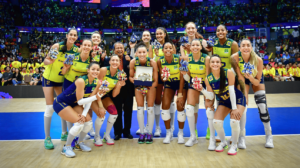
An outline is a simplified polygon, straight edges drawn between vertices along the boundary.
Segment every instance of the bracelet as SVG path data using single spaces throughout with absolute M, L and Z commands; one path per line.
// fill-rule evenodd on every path
M 179 98 L 183 97 L 182 93 L 178 93 L 177 98 Z

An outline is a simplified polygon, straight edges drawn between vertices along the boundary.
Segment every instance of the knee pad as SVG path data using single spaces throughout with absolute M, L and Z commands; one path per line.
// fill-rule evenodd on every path
M 232 131 L 239 131 L 240 129 L 240 121 L 239 120 L 231 119 L 230 120 L 230 124 Z
M 115 123 L 116 119 L 117 119 L 118 115 L 109 115 L 109 117 L 107 121 L 111 123 Z
M 185 122 L 186 118 L 186 115 L 184 111 L 178 111 L 177 114 L 177 118 L 179 122 Z
M 198 113 L 199 108 L 199 104 L 196 104 L 194 108 L 194 113 Z
M 154 108 L 155 115 L 160 115 L 160 104 L 156 104 L 155 103 Z
M 207 108 L 206 111 L 207 118 L 210 120 L 213 120 L 214 116 L 214 111 L 210 109 L 212 108 Z
M 195 107 L 191 105 L 187 105 L 186 109 L 186 113 L 187 117 L 190 117 L 194 116 L 195 110 L 194 112 Z
M 46 109 L 44 115 L 46 117 L 52 117 L 52 116 L 54 112 L 53 105 L 46 105 Z
M 224 121 L 223 120 L 219 120 L 213 119 L 213 125 L 215 129 L 215 130 L 219 130 L 223 129 L 223 123 Z
M 270 121 L 270 117 L 269 115 L 267 106 L 266 101 L 266 97 L 264 92 L 262 92 L 262 94 L 256 92 L 254 96 L 256 104 L 257 104 L 260 115 L 260 118 L 262 122 L 268 122 Z M 258 92 L 260 92 L 259 90 Z
M 117 115 L 118 113 L 116 108 L 115 105 L 111 105 L 107 107 L 107 112 L 108 110 L 109 114 L 113 115 Z
M 170 119 L 171 119 L 170 111 L 168 110 L 162 110 L 161 115 L 162 119 L 165 121 L 169 120 Z
M 95 121 L 95 122 L 96 125 L 100 125 L 100 127 L 103 123 L 105 119 L 105 118 L 106 117 L 102 118 L 97 117 Z
M 73 127 L 72 127 L 70 131 L 69 129 L 69 133 L 74 136 L 76 136 L 83 130 L 84 126 L 84 124 L 76 123 L 74 123 Z
M 88 133 L 91 129 L 93 127 L 93 123 L 91 119 L 90 121 L 84 123 L 84 127 L 82 131 L 83 132 Z

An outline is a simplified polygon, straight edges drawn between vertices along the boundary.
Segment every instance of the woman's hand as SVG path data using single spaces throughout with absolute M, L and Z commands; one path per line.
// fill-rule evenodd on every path
M 65 64 L 64 65 L 68 70 L 71 66 L 72 65 Z
M 184 49 L 189 52 L 190 50 L 190 46 L 191 48 L 190 44 L 186 43 L 185 45 L 184 43 Z
M 137 43 L 136 41 L 135 43 L 129 42 L 130 47 L 131 49 L 134 48 Z
M 206 99 L 205 102 L 205 107 L 206 109 L 209 108 L 213 111 L 215 111 L 214 106 L 214 100 L 212 100 Z
M 85 122 L 85 117 L 83 115 L 79 114 L 78 115 L 80 118 L 76 121 L 80 124 L 84 124 Z
M 125 58 L 126 61 L 130 61 L 130 59 L 129 55 L 126 55 Z
M 246 79 L 249 79 L 251 81 L 254 79 L 253 76 L 247 73 L 244 74 L 244 75 Z
M 185 102 L 183 98 L 184 97 L 177 97 L 176 104 L 177 104 L 182 108 L 184 108 L 184 104 Z
M 159 49 L 154 49 L 155 55 L 158 56 L 159 54 Z
M 106 113 L 106 110 L 102 107 L 100 107 L 99 110 L 99 116 L 100 118 L 104 118 Z
M 237 109 L 233 110 L 231 112 L 231 118 L 233 119 L 240 120 L 241 116 L 242 116 L 241 112 Z
M 117 82 L 117 86 L 120 87 L 125 86 L 126 83 L 125 80 L 122 80 Z

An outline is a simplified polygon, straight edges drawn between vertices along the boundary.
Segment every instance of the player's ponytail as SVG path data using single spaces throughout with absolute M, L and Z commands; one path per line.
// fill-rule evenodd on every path
M 63 46 L 61 50 L 63 54 L 64 53 L 67 51 L 67 38 L 65 38 L 63 42 Z M 72 28 L 68 30 L 67 34 L 69 34 L 71 30 L 75 30 L 78 36 L 78 30 L 77 32 L 76 28 Z

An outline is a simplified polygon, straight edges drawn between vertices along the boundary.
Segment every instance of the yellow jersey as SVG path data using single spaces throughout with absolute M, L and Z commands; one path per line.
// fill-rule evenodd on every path
M 229 69 L 231 69 L 231 67 L 230 58 L 232 54 L 231 51 L 231 47 L 234 41 L 234 40 L 227 38 L 227 41 L 223 44 L 225 45 L 221 45 L 218 38 L 217 38 L 214 45 L 213 50 L 213 54 L 218 54 L 220 56 L 222 63 L 222 67 Z
M 87 67 L 88 67 L 90 63 L 89 58 L 84 62 L 82 61 L 79 53 L 76 53 L 75 55 L 75 59 L 73 60 L 73 64 L 70 68 L 68 72 L 66 73 L 64 77 L 68 80 L 72 82 L 73 82 L 78 78 L 76 77 L 82 76 L 86 74 L 87 74 Z
M 18 69 L 22 66 L 21 63 L 22 62 L 17 61 L 13 61 L 12 63 L 12 67 Z
M 159 52 L 158 57 L 156 54 L 155 56 L 155 51 L 154 46 L 152 46 L 153 50 L 154 59 L 153 57 L 154 61 L 156 61 L 162 57 L 163 55 L 164 57 L 164 54 L 161 47 L 160 49 L 159 47 Z
M 62 51 L 62 47 L 64 46 L 64 42 L 60 42 L 59 45 L 59 54 L 57 55 L 57 59 L 51 64 L 46 66 L 46 68 L 43 75 L 44 78 L 53 82 L 59 83 L 63 83 L 64 77 L 64 76 L 62 73 L 62 69 L 64 65 L 65 58 L 65 54 L 74 54 L 78 52 L 78 47 L 75 45 L 73 45 L 73 46 L 70 50 L 65 52 L 64 54 Z
M 6 66 L 7 65 L 1 65 L 1 71 L 5 70 Z
M 107 69 L 106 76 L 105 74 L 104 80 L 108 81 L 109 82 L 108 89 L 110 89 L 106 92 L 109 92 L 114 89 L 114 88 L 119 80 L 118 77 L 118 72 L 120 72 L 120 70 L 118 69 L 116 74 L 113 76 L 111 76 L 110 67 L 111 66 L 106 67 Z
M 203 83 L 203 81 L 206 77 L 206 68 L 205 61 L 207 54 L 201 53 L 200 59 L 196 62 L 194 59 L 192 54 L 189 54 L 188 59 L 189 65 L 188 63 L 188 68 L 190 73 L 191 79 L 197 76 L 198 78 L 202 78 L 202 82 L 200 83 Z
M 285 68 L 281 67 L 283 68 L 278 68 L 279 75 L 282 76 L 287 76 L 287 73 L 286 68 Z
M 180 73 L 179 66 L 180 68 L 179 61 L 180 63 L 180 58 L 179 56 L 174 54 L 173 57 L 172 62 L 169 64 L 166 60 L 164 56 L 160 58 L 161 66 L 161 68 L 167 67 L 170 71 L 170 76 L 168 80 L 170 82 L 180 81 Z

